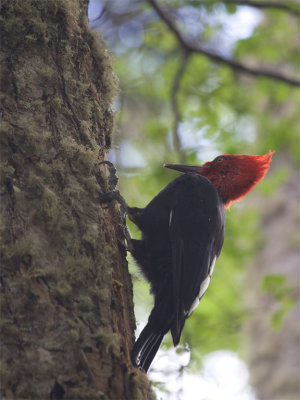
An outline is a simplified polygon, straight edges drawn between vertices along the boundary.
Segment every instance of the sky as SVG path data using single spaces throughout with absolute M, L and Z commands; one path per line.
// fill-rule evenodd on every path
M 160 351 L 149 374 L 149 378 L 154 381 L 163 382 L 165 387 L 169 393 L 163 391 L 158 388 L 155 389 L 158 399 L 171 400 L 252 400 L 256 400 L 255 394 L 248 382 L 249 378 L 249 374 L 247 366 L 234 352 L 226 350 L 215 351 L 209 354 L 204 358 L 201 370 L 197 373 L 192 373 L 186 368 L 181 370 L 182 372 L 178 374 L 178 366 L 186 366 L 189 361 L 189 352 L 184 352 L 180 355 L 176 354 L 175 348 L 167 351 Z

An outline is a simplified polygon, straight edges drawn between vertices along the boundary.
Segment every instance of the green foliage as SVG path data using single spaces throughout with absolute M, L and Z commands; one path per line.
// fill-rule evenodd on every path
M 255 77 L 238 73 L 228 65 L 220 64 L 201 54 L 190 54 L 179 82 L 174 81 L 185 55 L 173 34 L 151 9 L 142 2 L 141 7 L 123 15 L 124 21 L 133 20 L 143 21 L 144 37 L 143 45 L 125 49 L 123 44 L 117 43 L 124 50 L 116 56 L 115 67 L 120 80 L 121 92 L 119 120 L 119 134 L 115 140 L 122 150 L 116 153 L 120 182 L 120 189 L 130 205 L 144 207 L 166 184 L 178 175 L 162 168 L 163 162 L 179 162 L 181 156 L 188 163 L 201 163 L 221 153 L 262 154 L 271 149 L 276 149 L 275 160 L 285 153 L 300 163 L 299 144 L 299 91 L 285 83 L 259 76 Z M 241 203 L 233 206 L 226 216 L 226 235 L 224 247 L 217 263 L 210 287 L 200 305 L 186 323 L 181 342 L 188 341 L 192 349 L 192 359 L 196 365 L 205 353 L 222 348 L 238 350 L 240 329 L 246 316 L 242 301 L 244 289 L 244 270 L 260 245 L 259 224 L 260 212 Z M 270 69 L 286 75 L 297 76 L 298 60 L 297 22 L 294 17 L 281 11 L 268 9 L 262 15 L 262 20 L 247 37 L 235 41 L 225 56 L 257 68 Z M 157 1 L 163 9 L 173 8 L 172 16 L 187 39 L 216 53 L 223 53 L 222 44 L 226 45 L 226 18 L 233 16 L 243 8 L 218 1 L 185 1 Z M 288 167 L 282 167 L 265 179 L 258 187 L 262 195 L 274 195 L 290 174 Z M 276 282 L 268 277 L 263 281 L 263 289 L 276 296 L 286 287 L 284 282 Z M 279 299 L 282 306 L 273 318 L 274 325 L 278 326 L 290 304 L 284 300 L 288 293 Z M 147 285 L 139 279 L 135 281 L 136 303 L 140 304 L 147 291 Z M 176 150 L 174 139 L 174 100 L 177 106 L 178 134 L 181 148 Z M 130 230 L 134 236 L 140 235 L 129 221 Z M 179 87 L 175 97 L 172 90 L 177 82 Z M 141 306 L 143 311 L 140 315 L 145 316 L 145 307 Z M 118 24 L 122 24 L 118 13 Z
M 263 280 L 262 283 L 262 288 L 266 293 L 270 293 L 278 300 L 282 299 L 282 297 L 286 295 L 290 290 L 290 289 L 286 287 L 286 278 L 282 275 L 276 274 L 272 274 L 274 275 L 266 275 Z
M 291 172 L 287 167 L 283 166 L 283 167 L 273 172 L 273 174 L 266 179 L 265 180 L 263 185 L 259 186 L 260 191 L 265 195 L 269 196 L 275 194 L 279 187 L 285 183 L 289 177 Z
M 267 275 L 263 278 L 262 283 L 262 290 L 266 293 L 274 298 L 277 302 L 277 308 L 271 315 L 271 322 L 274 329 L 280 329 L 282 325 L 283 319 L 294 304 L 292 296 L 293 289 L 287 284 L 286 277 L 282 275 L 276 274 Z

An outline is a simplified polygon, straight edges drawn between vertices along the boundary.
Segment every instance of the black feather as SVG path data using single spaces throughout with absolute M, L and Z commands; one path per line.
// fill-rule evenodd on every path
M 224 205 L 212 183 L 203 176 L 192 174 L 184 174 L 173 181 L 162 190 L 144 209 L 136 208 L 128 208 L 128 215 L 140 229 L 142 233 L 142 240 L 132 240 L 133 256 L 137 262 L 146 278 L 150 283 L 155 302 L 147 324 L 134 346 L 132 353 L 133 363 L 140 368 L 147 371 L 166 333 L 170 330 L 173 338 L 174 345 L 178 345 L 185 321 L 190 314 L 193 303 L 199 294 L 201 284 L 209 275 L 212 261 L 219 256 L 223 243 L 224 235 Z

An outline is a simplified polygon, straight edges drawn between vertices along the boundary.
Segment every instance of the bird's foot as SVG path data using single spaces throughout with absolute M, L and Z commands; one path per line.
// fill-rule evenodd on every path
M 103 203 L 109 203 L 115 200 L 116 201 L 119 203 L 122 208 L 123 208 L 124 212 L 128 212 L 129 207 L 126 201 L 120 193 L 119 190 L 113 190 L 108 192 L 107 192 L 100 196 L 100 202 Z
M 125 226 L 124 232 L 126 241 L 126 245 L 127 251 L 129 251 L 132 255 L 133 251 L 133 244 L 131 236 L 129 230 L 127 226 Z
M 128 205 L 126 201 L 120 193 L 119 190 L 114 190 L 103 194 L 100 198 L 100 202 L 103 203 L 112 203 L 113 201 L 117 201 L 120 205 L 122 210 L 123 210 L 124 217 L 125 219 L 125 214 L 129 212 L 130 207 Z M 124 234 L 126 242 L 126 247 L 128 251 L 132 253 L 133 249 L 132 239 L 125 220 L 124 221 L 125 225 L 124 230 Z M 108 206 L 104 208 L 108 208 L 111 206 Z
M 116 174 L 116 169 L 114 165 L 114 164 L 107 160 L 105 160 L 98 163 L 99 166 L 103 165 L 107 165 L 108 167 L 109 176 L 108 179 L 109 187 L 110 189 L 114 189 L 117 185 L 118 181 L 118 178 Z M 98 181 L 100 181 L 99 184 L 103 182 L 103 178 L 98 172 Z

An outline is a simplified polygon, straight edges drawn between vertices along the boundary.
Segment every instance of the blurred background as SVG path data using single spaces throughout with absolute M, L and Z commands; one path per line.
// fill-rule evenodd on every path
M 113 145 L 108 157 L 116 165 L 119 178 L 119 189 L 131 206 L 144 207 L 177 174 L 162 167 L 163 163 L 179 162 L 200 164 L 224 153 L 261 154 L 276 150 L 268 175 L 250 195 L 226 212 L 226 230 L 224 247 L 217 263 L 209 290 L 185 325 L 180 346 L 175 350 L 168 335 L 149 373 L 159 399 L 235 400 L 295 400 L 300 398 L 300 307 L 299 303 L 300 265 L 299 247 L 300 243 L 299 166 L 300 159 L 299 110 L 299 1 L 191 0 L 138 1 L 134 0 L 90 0 L 89 9 L 90 26 L 104 36 L 114 60 L 114 68 L 119 80 L 120 92 L 113 105 L 116 117 Z M 147 321 L 152 305 L 149 288 L 129 257 L 133 279 L 138 335 Z M 133 237 L 140 237 L 137 229 L 128 221 Z

